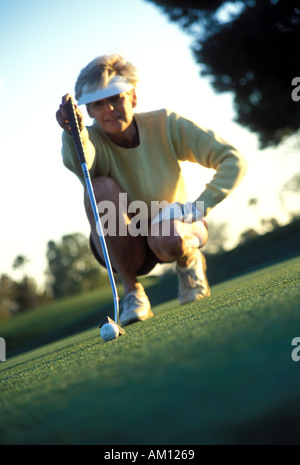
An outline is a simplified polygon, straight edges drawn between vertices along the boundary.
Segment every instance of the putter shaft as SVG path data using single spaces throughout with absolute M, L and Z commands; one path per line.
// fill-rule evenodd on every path
M 94 193 L 89 170 L 86 162 L 83 145 L 74 106 L 72 99 L 68 99 L 66 106 L 69 122 L 74 140 L 76 149 L 81 165 L 87 189 L 92 208 L 96 226 L 96 230 L 99 238 L 105 261 L 113 294 L 114 306 L 114 320 L 117 325 L 119 322 L 119 298 L 115 281 L 106 243 L 100 218 Z

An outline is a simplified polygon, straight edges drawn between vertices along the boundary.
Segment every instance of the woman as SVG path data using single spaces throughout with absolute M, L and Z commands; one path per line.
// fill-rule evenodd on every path
M 144 113 L 135 113 L 137 98 L 135 90 L 138 79 L 136 68 L 119 55 L 99 56 L 82 70 L 75 85 L 75 96 L 79 105 L 85 104 L 90 117 L 94 119 L 94 124 L 88 128 L 84 125 L 82 113 L 75 105 L 86 157 L 100 214 L 110 205 L 114 207 L 108 219 L 111 224 L 106 239 L 112 266 L 119 276 L 124 287 L 124 295 L 119 322 L 124 326 L 135 321 L 145 320 L 153 316 L 149 300 L 137 277 L 150 272 L 157 263 L 177 262 L 176 267 L 179 284 L 178 296 L 181 304 L 205 298 L 211 294 L 206 276 L 206 264 L 200 249 L 209 238 L 204 217 L 240 183 L 246 171 L 246 161 L 236 149 L 218 138 L 210 131 L 206 131 L 193 122 L 167 110 L 161 110 Z M 186 160 L 217 170 L 214 176 L 194 204 L 188 201 L 179 162 Z M 77 175 L 85 187 L 81 167 L 77 156 L 66 113 L 65 104 L 71 96 L 67 94 L 63 98 L 56 116 L 58 122 L 64 130 L 62 153 L 65 166 Z M 85 194 L 85 208 L 91 227 L 90 243 L 92 252 L 101 264 L 105 264 L 88 196 Z M 157 205 L 166 205 L 157 211 Z M 140 207 L 137 215 L 136 204 Z

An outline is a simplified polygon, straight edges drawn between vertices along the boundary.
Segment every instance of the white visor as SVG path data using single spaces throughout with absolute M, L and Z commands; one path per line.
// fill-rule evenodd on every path
M 135 87 L 129 83 L 124 77 L 118 75 L 113 77 L 106 87 L 98 87 L 91 90 L 90 86 L 86 85 L 83 86 L 82 93 L 81 97 L 78 100 L 78 105 L 87 104 L 129 91 Z

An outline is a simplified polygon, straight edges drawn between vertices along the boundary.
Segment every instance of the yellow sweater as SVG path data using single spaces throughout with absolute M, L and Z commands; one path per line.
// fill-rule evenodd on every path
M 245 159 L 235 148 L 219 138 L 212 132 L 203 129 L 193 122 L 167 110 L 159 110 L 154 112 L 142 113 L 136 113 L 134 117 L 138 127 L 140 142 L 138 147 L 129 149 L 116 146 L 95 122 L 93 126 L 83 128 L 81 134 L 87 163 L 92 179 L 99 176 L 111 177 L 119 186 L 122 192 L 127 193 L 129 203 L 135 200 L 143 201 L 147 204 L 149 215 L 151 212 L 150 201 L 184 202 L 188 200 L 185 187 L 185 182 L 181 172 L 180 161 L 190 161 L 215 170 L 215 174 L 197 200 L 204 202 L 206 215 L 220 202 L 239 184 L 246 172 L 247 165 Z M 80 163 L 74 145 L 73 138 L 64 131 L 62 152 L 64 165 L 77 175 L 85 186 Z

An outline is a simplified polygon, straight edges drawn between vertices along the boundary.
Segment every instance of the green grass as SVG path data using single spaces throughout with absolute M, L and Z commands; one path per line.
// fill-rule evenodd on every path
M 126 335 L 106 344 L 100 339 L 97 327 L 10 358 L 0 365 L 0 444 L 36 444 L 173 445 L 270 443 L 275 444 L 299 443 L 298 433 L 300 424 L 300 364 L 291 360 L 292 339 L 300 335 L 300 257 L 214 286 L 210 299 L 180 307 L 176 299 L 154 307 L 155 317 L 145 322 L 126 327 Z
M 113 315 L 113 309 L 112 292 L 109 285 L 84 295 L 79 295 L 62 299 L 34 309 L 25 311 L 14 318 L 0 323 L 0 329 L 1 335 L 7 342 L 7 356 L 10 357 L 28 350 L 76 333 L 85 329 L 96 327 L 101 320 L 107 315 Z M 157 294 L 161 288 L 162 283 L 160 279 L 153 277 L 143 278 L 142 283 L 146 286 L 152 301 L 161 301 Z M 176 295 L 169 290 L 164 297 L 167 299 Z M 122 287 L 119 291 L 120 298 L 122 296 Z M 167 276 L 162 282 L 169 281 Z M 171 286 L 167 284 L 168 289 Z

